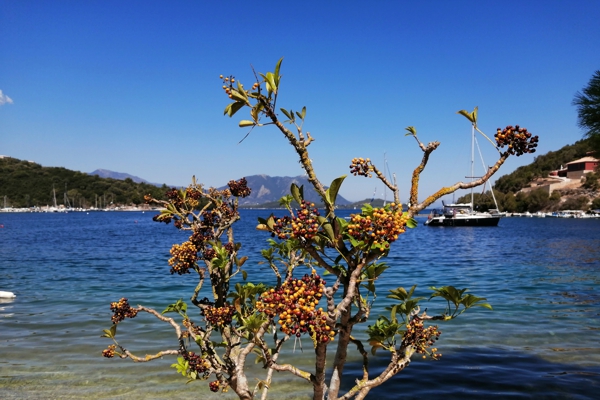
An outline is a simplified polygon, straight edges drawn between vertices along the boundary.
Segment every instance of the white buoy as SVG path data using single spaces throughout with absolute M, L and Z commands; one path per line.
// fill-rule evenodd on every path
M 14 293 L 5 291 L 0 291 L 0 298 L 14 298 L 17 296 Z

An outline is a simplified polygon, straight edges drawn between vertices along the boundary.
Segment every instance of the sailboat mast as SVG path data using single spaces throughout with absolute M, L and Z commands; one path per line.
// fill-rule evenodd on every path
M 471 153 L 471 179 L 475 178 L 474 177 L 474 143 L 475 135 L 474 124 L 472 124 Z M 471 188 L 471 210 L 475 211 L 474 210 L 474 195 L 473 188 Z

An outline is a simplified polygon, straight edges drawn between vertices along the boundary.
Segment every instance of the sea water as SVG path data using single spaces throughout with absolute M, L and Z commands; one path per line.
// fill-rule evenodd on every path
M 410 366 L 368 396 L 373 399 L 412 399 L 442 397 L 446 399 L 585 399 L 598 398 L 600 387 L 600 289 L 600 219 L 569 219 L 504 218 L 497 227 L 425 227 L 419 217 L 420 227 L 408 231 L 394 244 L 387 262 L 390 267 L 377 283 L 377 302 L 371 318 L 385 312 L 387 290 L 401 286 L 408 288 L 417 283 L 416 295 L 429 297 L 429 286 L 453 285 L 489 299 L 494 311 L 478 308 L 439 326 L 443 333 L 436 345 L 443 355 L 439 361 L 414 357 Z M 213 394 L 204 380 L 189 383 L 171 367 L 175 356 L 144 363 L 102 358 L 101 351 L 112 342 L 99 336 L 111 325 L 109 303 L 126 296 L 132 305 L 141 304 L 161 310 L 178 299 L 187 301 L 198 279 L 193 275 L 170 275 L 167 261 L 171 244 L 184 241 L 187 235 L 171 226 L 152 222 L 153 212 L 40 213 L 0 214 L 0 290 L 15 292 L 16 299 L 0 299 L 0 398 L 65 399 L 94 398 L 117 399 L 158 399 L 179 397 L 212 398 L 233 398 L 234 394 Z M 119 323 L 117 337 L 120 343 L 138 355 L 178 348 L 173 328 L 144 313 L 136 318 Z M 259 250 L 266 247 L 267 234 L 254 230 L 258 216 L 283 215 L 282 210 L 243 210 L 236 240 L 243 243 L 241 254 L 251 256 L 245 265 L 250 280 L 271 282 L 270 267 L 260 263 Z M 310 398 L 310 389 L 304 381 L 286 373 L 275 373 L 271 399 Z M 313 355 L 311 340 L 305 337 L 293 351 L 291 342 L 282 358 L 310 371 Z M 352 347 L 345 371 L 347 389 L 362 373 L 362 362 Z M 381 350 L 368 363 L 372 378 L 386 367 L 390 357 Z M 251 360 L 250 384 L 264 377 L 264 371 Z M 444 302 L 432 301 L 423 305 L 433 313 L 443 311 Z

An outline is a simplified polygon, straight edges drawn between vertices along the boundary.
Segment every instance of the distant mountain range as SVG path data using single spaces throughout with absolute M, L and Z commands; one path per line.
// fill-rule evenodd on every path
M 104 169 L 98 169 L 88 174 L 91 175 L 96 175 L 102 178 L 110 178 L 120 180 L 124 180 L 128 178 L 132 179 L 135 183 L 151 183 L 146 180 L 142 178 L 125 173 L 117 172 L 112 171 Z M 163 185 L 155 184 L 157 186 L 161 186 Z
M 240 200 L 240 205 L 259 205 L 272 202 L 278 202 L 280 198 L 290 193 L 290 188 L 293 182 L 298 186 L 304 186 L 304 194 L 305 200 L 316 203 L 322 203 L 322 201 L 316 192 L 312 188 L 312 186 L 306 177 L 302 176 L 290 177 L 273 177 L 266 175 L 254 175 L 246 177 L 248 187 L 252 189 L 251 195 Z M 338 194 L 336 204 L 343 206 L 352 203 Z M 224 189 L 228 186 L 224 186 L 218 189 Z
M 293 182 L 299 186 L 304 186 L 304 195 L 306 200 L 316 203 L 322 203 L 321 200 L 306 177 L 302 176 L 290 177 L 273 177 L 266 175 L 254 175 L 246 177 L 247 182 L 252 191 L 250 196 L 240 199 L 240 205 L 244 206 L 261 205 L 267 203 L 277 203 L 280 198 L 290 193 L 290 188 Z M 120 180 L 131 179 L 135 182 L 140 183 L 150 183 L 142 178 L 125 173 L 112 171 L 104 169 L 98 169 L 88 174 L 93 175 L 97 175 L 103 178 L 110 178 Z M 343 207 L 352 203 L 339 194 L 335 203 Z M 229 186 L 225 185 L 217 189 L 223 190 Z M 154 184 L 157 186 L 162 186 L 162 184 Z

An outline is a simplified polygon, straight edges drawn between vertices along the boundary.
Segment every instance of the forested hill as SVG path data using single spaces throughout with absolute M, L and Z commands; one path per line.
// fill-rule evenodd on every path
M 131 179 L 119 180 L 90 175 L 89 174 L 60 167 L 44 167 L 36 163 L 8 157 L 0 158 L 0 207 L 4 207 L 4 200 L 6 195 L 7 206 L 18 208 L 27 207 L 53 205 L 55 191 L 58 204 L 64 204 L 66 192 L 69 206 L 87 208 L 97 206 L 105 206 L 111 203 L 128 205 L 144 203 L 144 194 L 150 194 L 156 198 L 164 198 L 167 186 L 159 187 L 146 183 L 136 183 Z
M 565 146 L 557 151 L 552 151 L 545 154 L 535 157 L 534 162 L 528 165 L 517 168 L 514 172 L 500 177 L 496 182 L 494 188 L 499 191 L 506 193 L 511 192 L 515 193 L 527 185 L 536 178 L 547 177 L 549 172 L 559 169 L 561 166 L 566 166 L 567 163 L 586 156 L 586 153 L 593 151 L 591 139 L 584 139 L 573 144 Z

